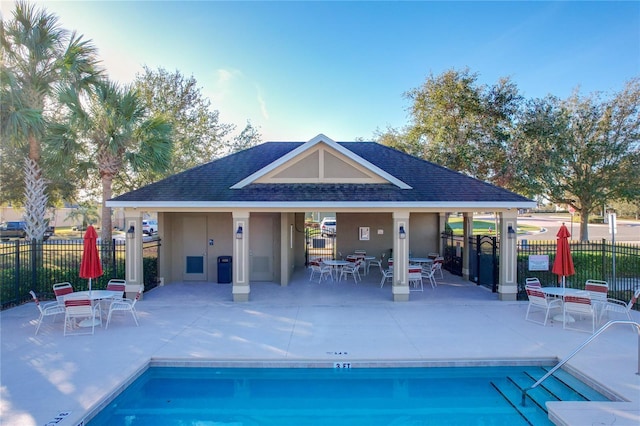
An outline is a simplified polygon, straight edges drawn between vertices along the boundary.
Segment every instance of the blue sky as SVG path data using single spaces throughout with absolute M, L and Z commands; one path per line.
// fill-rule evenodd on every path
M 144 65 L 194 76 L 224 123 L 235 123 L 241 131 L 248 119 L 259 128 L 264 140 L 307 140 L 322 132 L 336 141 L 371 140 L 376 130 L 408 124 L 406 92 L 423 84 L 430 74 L 437 75 L 449 69 L 468 68 L 479 75 L 480 84 L 495 84 L 500 77 L 511 77 L 527 99 L 551 94 L 566 99 L 576 87 L 583 93 L 620 91 L 627 80 L 640 75 L 640 2 L 294 2 L 256 2 L 86 1 L 38 1 L 59 18 L 61 25 L 93 40 L 111 78 L 129 83 Z M 1 0 L 3 17 L 14 7 L 12 2 Z

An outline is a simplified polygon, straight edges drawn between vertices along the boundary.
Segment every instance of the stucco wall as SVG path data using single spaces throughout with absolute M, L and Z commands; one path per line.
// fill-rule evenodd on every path
M 352 253 L 356 250 L 366 250 L 367 254 L 373 256 L 378 257 L 385 252 L 385 258 L 389 257 L 393 244 L 392 215 L 389 213 L 365 213 L 361 214 L 347 213 L 337 213 L 336 217 L 337 249 L 344 256 Z M 359 239 L 359 227 L 369 227 L 369 235 L 370 239 L 363 241 Z
M 217 282 L 217 260 L 219 256 L 231 256 L 233 252 L 233 234 L 231 213 L 181 213 L 166 213 L 159 215 L 163 250 L 162 251 L 166 258 L 161 260 L 163 264 L 161 272 L 164 276 L 166 282 L 182 281 L 185 268 L 185 263 L 183 235 L 183 218 L 187 218 L 186 224 L 189 218 L 206 217 L 206 229 L 200 230 L 202 234 L 202 248 L 205 255 L 206 281 L 211 282 Z M 209 245 L 209 240 L 213 240 L 213 245 Z
M 429 252 L 439 252 L 439 240 L 440 236 L 439 225 L 439 214 L 435 213 L 411 213 L 409 223 L 409 236 L 410 234 L 409 249 L 412 257 L 426 257 Z

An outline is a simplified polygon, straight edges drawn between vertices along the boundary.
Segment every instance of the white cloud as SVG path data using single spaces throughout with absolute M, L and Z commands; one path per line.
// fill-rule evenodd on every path
M 269 114 L 267 108 L 266 102 L 263 96 L 262 91 L 259 86 L 256 86 L 257 92 L 257 101 L 260 106 L 260 110 L 263 118 L 267 120 L 269 119 Z
M 220 85 L 224 85 L 230 82 L 235 78 L 242 75 L 240 71 L 232 69 L 218 69 L 216 72 L 218 77 L 217 80 L 217 84 Z

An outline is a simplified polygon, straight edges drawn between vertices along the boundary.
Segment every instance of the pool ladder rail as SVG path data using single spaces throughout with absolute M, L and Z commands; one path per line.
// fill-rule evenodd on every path
M 626 320 L 616 320 L 614 321 L 609 321 L 598 330 L 588 339 L 583 343 L 569 355 L 558 363 L 557 365 L 550 370 L 541 378 L 531 386 L 522 390 L 522 396 L 521 405 L 525 407 L 525 403 L 528 391 L 532 390 L 539 385 L 583 349 L 596 338 L 610 327 L 619 324 L 630 325 L 638 330 L 638 357 L 637 361 L 638 365 L 636 374 L 640 376 L 640 323 Z

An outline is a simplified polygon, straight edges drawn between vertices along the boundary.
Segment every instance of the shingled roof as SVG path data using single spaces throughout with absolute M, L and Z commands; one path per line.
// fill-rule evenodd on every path
M 293 206 L 329 205 L 339 207 L 385 206 L 402 207 L 494 207 L 513 208 L 530 207 L 533 201 L 512 192 L 374 142 L 334 142 L 320 135 L 310 142 L 268 142 L 199 166 L 114 198 L 107 203 L 112 207 L 156 207 L 187 206 L 210 207 Z M 374 174 L 385 177 L 378 183 L 342 183 L 330 182 L 300 183 L 258 183 L 250 180 L 280 161 L 305 149 L 313 141 L 326 143 L 352 159 L 361 163 Z

